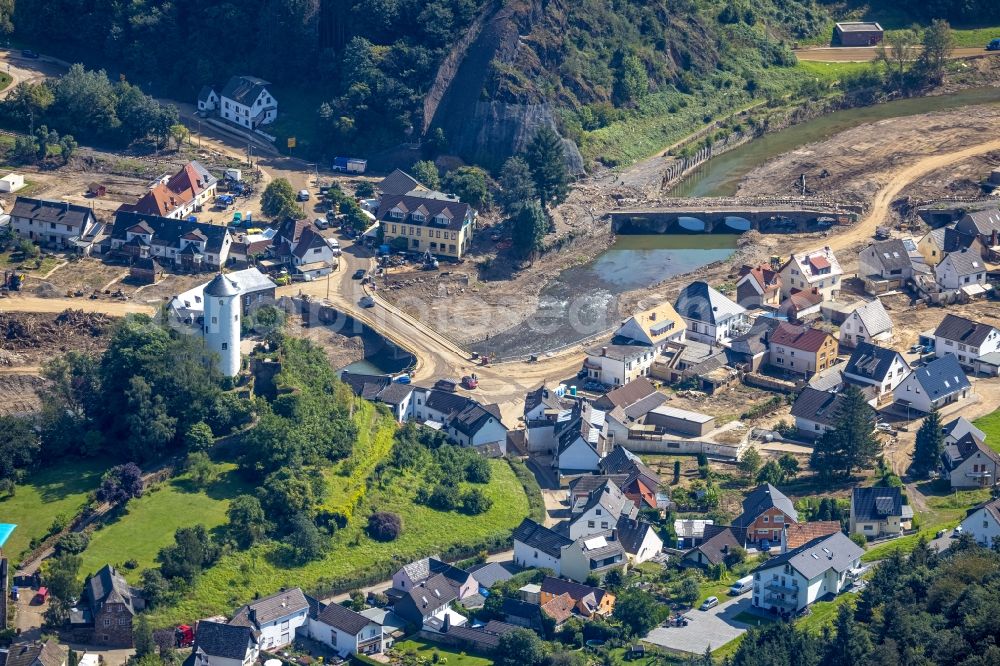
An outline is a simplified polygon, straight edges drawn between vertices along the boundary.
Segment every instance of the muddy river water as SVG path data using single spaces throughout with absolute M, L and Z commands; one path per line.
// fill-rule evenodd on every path
M 538 311 L 525 322 L 472 346 L 476 352 L 493 353 L 502 358 L 549 352 L 597 335 L 615 324 L 619 318 L 617 298 L 620 294 L 656 284 L 668 278 L 726 258 L 735 250 L 737 237 L 733 234 L 620 235 L 609 249 L 589 263 L 565 270 L 541 291 Z M 969 89 L 949 95 L 901 100 L 875 106 L 838 111 L 773 134 L 766 135 L 709 161 L 676 187 L 670 194 L 681 197 L 729 196 L 735 193 L 741 179 L 754 168 L 779 155 L 866 123 L 977 104 L 1000 104 L 1000 88 Z

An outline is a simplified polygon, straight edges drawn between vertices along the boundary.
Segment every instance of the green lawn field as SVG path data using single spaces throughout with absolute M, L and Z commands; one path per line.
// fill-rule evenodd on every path
M 986 434 L 986 444 L 995 451 L 1000 453 L 1000 410 L 999 410 L 975 420 L 973 424 Z
M 140 570 L 154 566 L 156 554 L 164 547 L 173 544 L 176 529 L 200 524 L 211 530 L 225 523 L 229 501 L 239 494 L 252 491 L 237 476 L 234 463 L 219 464 L 220 478 L 205 489 L 197 488 L 185 474 L 161 484 L 143 496 L 130 502 L 124 514 L 96 531 L 83 555 L 82 572 L 91 573 L 108 563 L 119 565 L 129 560 L 137 560 L 138 568 L 123 571 L 130 582 L 137 583 Z
M 16 496 L 0 500 L 0 522 L 13 523 L 18 526 L 6 544 L 4 550 L 15 563 L 28 548 L 32 539 L 45 537 L 57 516 L 74 517 L 87 503 L 87 495 L 99 485 L 101 477 L 109 465 L 103 459 L 66 462 L 44 470 L 29 473 L 25 483 L 16 486 Z
M 426 663 L 431 663 L 435 652 L 447 659 L 448 666 L 491 666 L 494 662 L 488 658 L 470 655 L 464 652 L 456 652 L 448 647 L 417 639 L 410 639 L 394 644 L 394 650 L 405 654 L 411 654 L 424 659 Z

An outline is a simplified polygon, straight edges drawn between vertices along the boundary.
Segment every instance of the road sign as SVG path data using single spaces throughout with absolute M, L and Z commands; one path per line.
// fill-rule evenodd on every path
M 290 149 L 296 147 L 296 138 L 294 137 L 289 137 L 287 140 L 287 147 Z

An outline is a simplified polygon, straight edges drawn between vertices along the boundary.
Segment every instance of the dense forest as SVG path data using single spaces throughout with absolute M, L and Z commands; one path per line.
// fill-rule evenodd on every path
M 818 635 L 783 624 L 749 632 L 731 663 L 735 666 L 984 666 L 1000 663 L 1000 650 L 995 642 L 1000 633 L 1000 553 L 976 545 L 968 536 L 964 536 L 943 555 L 936 555 L 923 541 L 907 559 L 895 553 L 878 566 L 854 608 L 847 604 L 842 605 L 833 627 Z
M 17 0 L 0 4 L 0 30 L 13 30 L 16 37 L 48 53 L 108 70 L 113 81 L 121 76 L 145 89 L 174 99 L 191 100 L 203 84 L 221 85 L 233 74 L 250 72 L 278 85 L 310 152 L 321 155 L 352 149 L 392 146 L 445 125 L 445 140 L 466 157 L 483 157 L 483 145 L 469 147 L 462 142 L 463 123 L 528 126 L 549 123 L 573 140 L 639 110 L 640 102 L 649 93 L 664 92 L 688 96 L 700 90 L 740 91 L 726 98 L 733 105 L 769 93 L 770 71 L 795 65 L 790 45 L 802 39 L 822 40 L 836 16 L 895 15 L 899 27 L 936 18 L 981 24 L 1000 19 L 1000 4 L 992 0 L 929 0 L 918 5 L 902 0 L 827 2 L 823 0 L 283 0 Z M 467 47 L 464 61 L 474 72 L 458 72 L 451 100 L 439 67 L 452 50 Z M 524 145 L 510 145 L 495 165 L 477 160 L 493 168 Z M 444 98 L 440 112 L 426 100 Z M 499 142 L 516 143 L 509 129 Z M 524 106 L 544 108 L 533 117 Z M 488 110 L 473 108 L 482 103 L 493 104 Z

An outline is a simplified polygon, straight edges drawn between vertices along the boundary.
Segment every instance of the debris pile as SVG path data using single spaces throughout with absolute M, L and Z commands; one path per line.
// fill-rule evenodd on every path
M 7 351 L 48 347 L 62 348 L 71 343 L 71 338 L 88 337 L 95 338 L 110 334 L 113 319 L 101 313 L 90 313 L 79 310 L 68 309 L 56 316 L 6 312 L 0 312 L 0 347 Z

